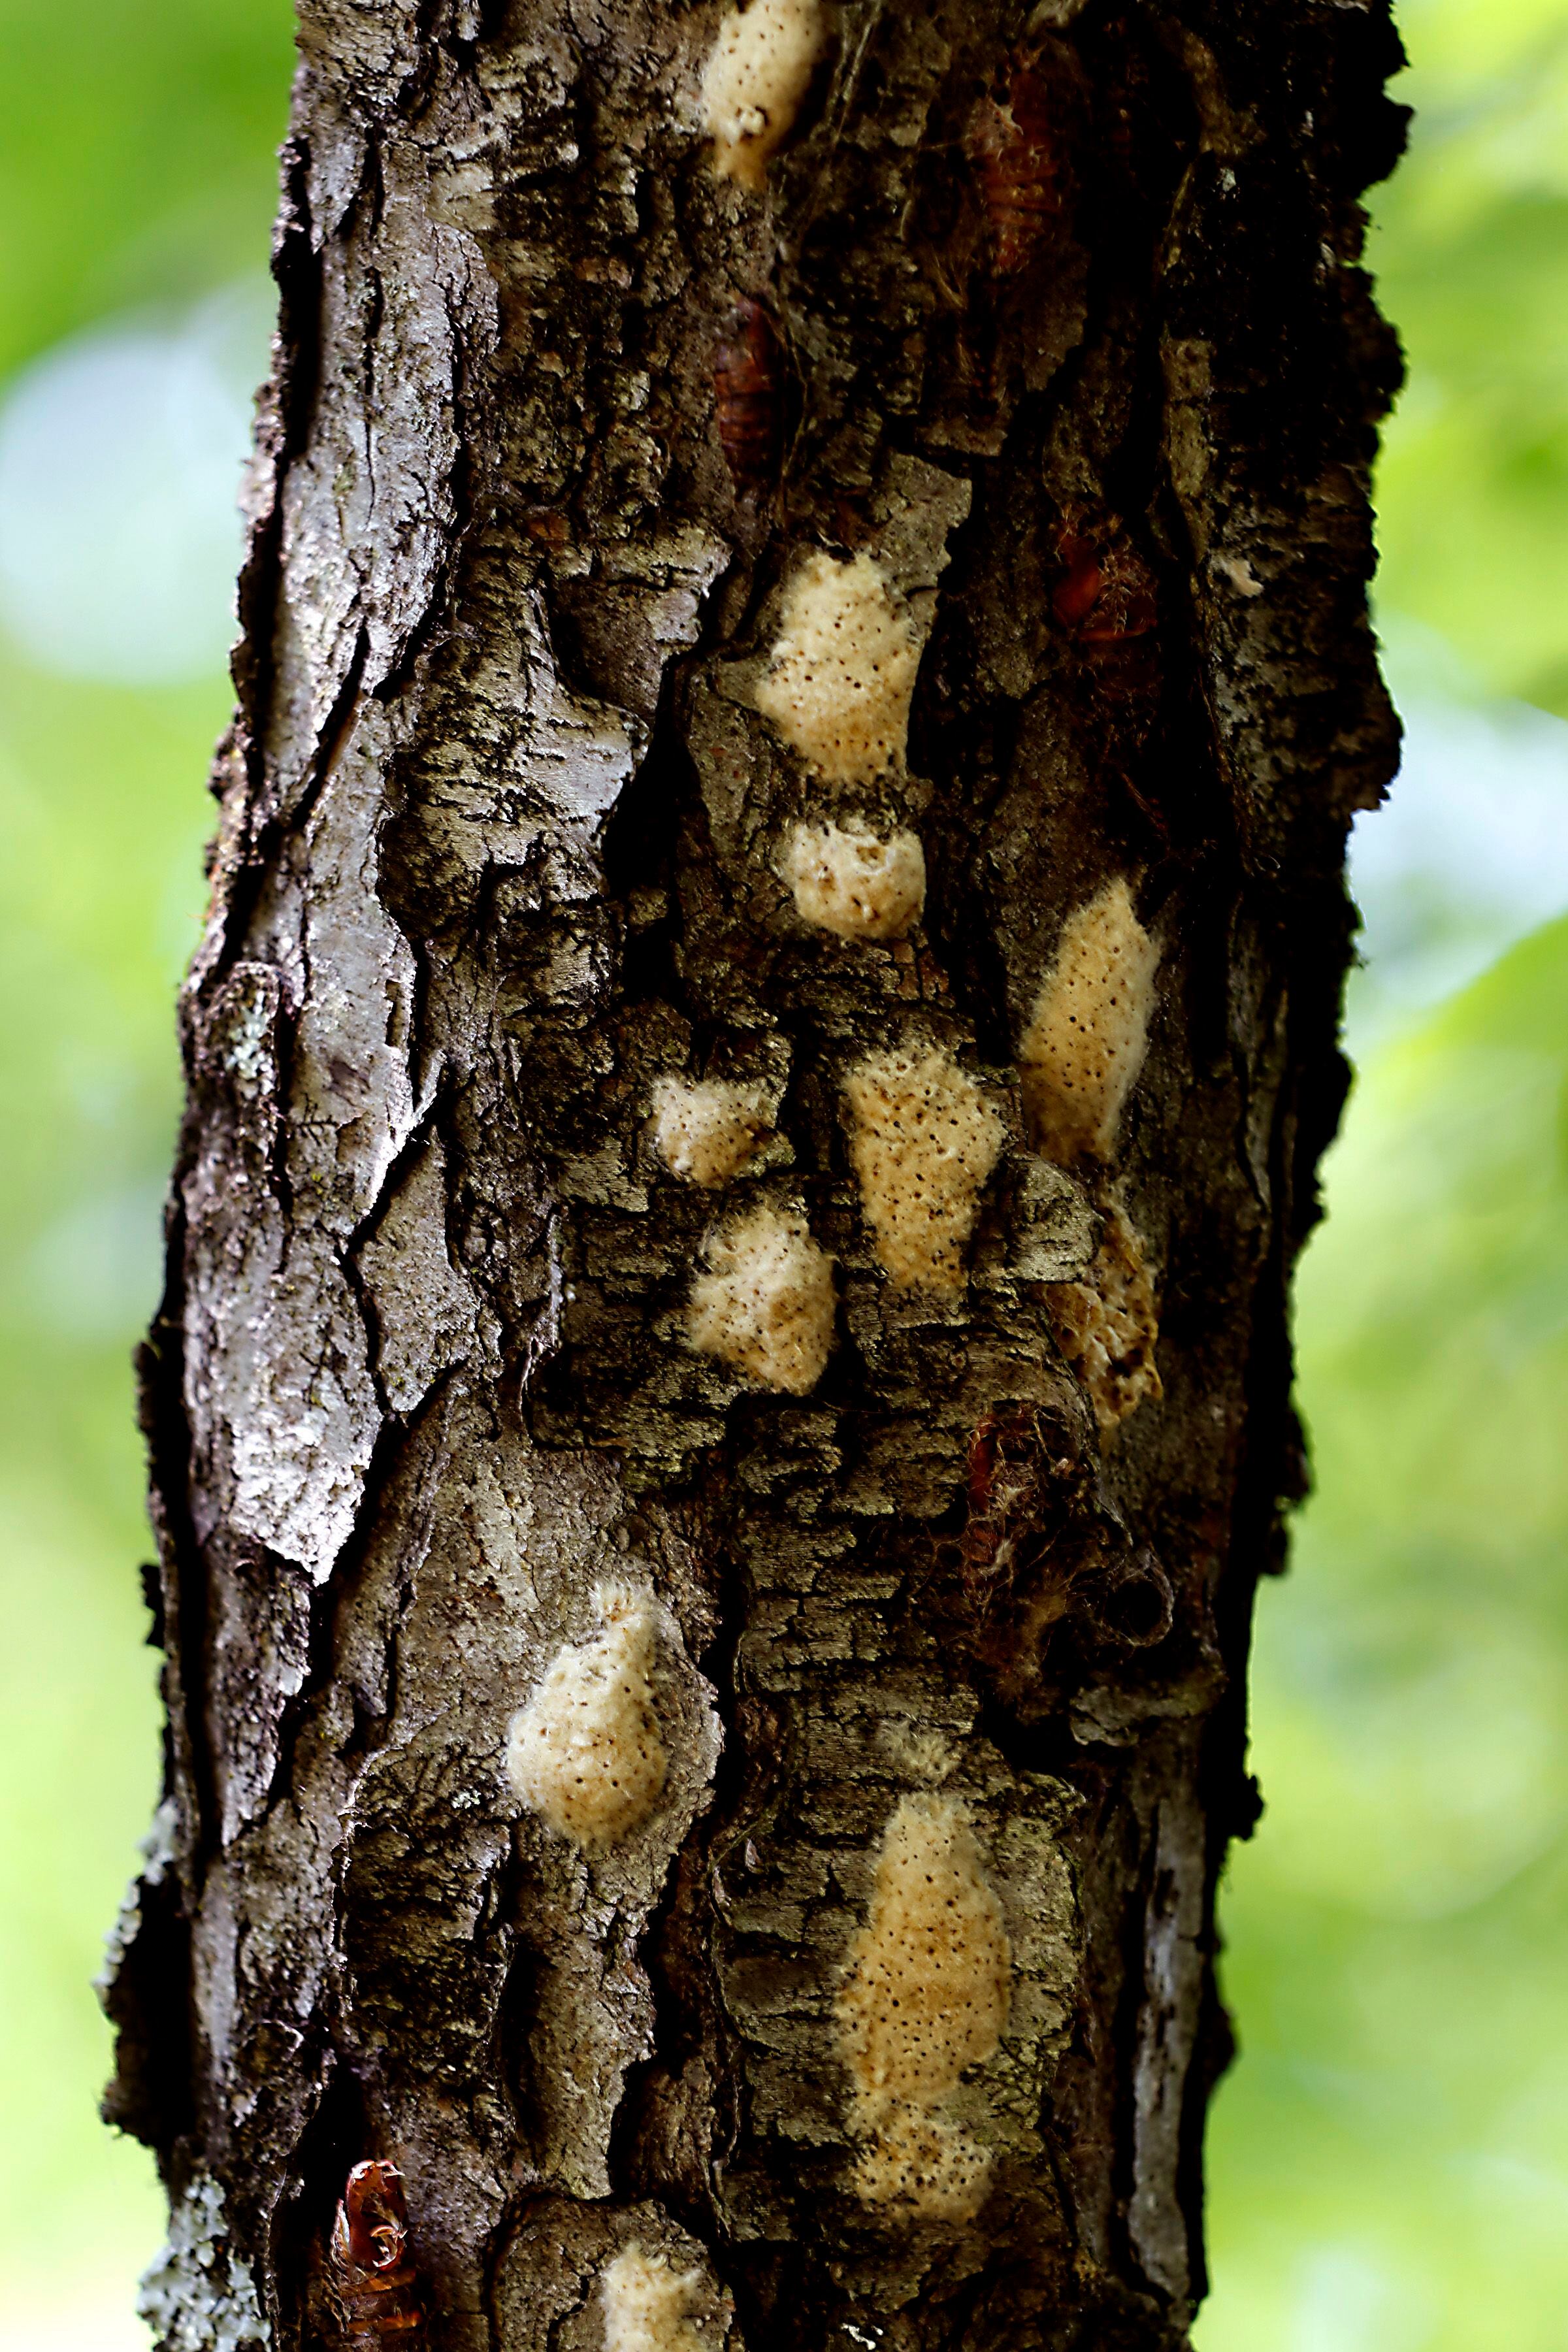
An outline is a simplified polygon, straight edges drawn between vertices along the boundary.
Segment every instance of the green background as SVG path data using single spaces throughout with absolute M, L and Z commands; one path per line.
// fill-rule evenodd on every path
M 1568 921 L 1490 953 L 1514 930 L 1493 908 L 1468 984 L 1436 1003 L 1403 1001 L 1374 959 L 1354 1001 L 1363 1070 L 1326 1179 L 1331 1213 L 1299 1281 L 1300 1379 L 1318 1475 L 1288 1578 L 1261 1594 L 1253 1717 L 1268 1815 L 1227 1877 L 1226 1980 L 1245 2055 L 1219 2095 L 1211 2137 L 1213 2296 L 1197 2330 L 1205 2352 L 1560 2352 L 1568 2336 L 1568 1588 L 1562 1572 L 1568 1523 Z M 208 750 L 227 712 L 218 667 L 154 688 L 47 673 L 0 635 L 0 2326 L 18 2352 L 139 2352 L 131 2284 L 162 2237 L 149 2160 L 95 2124 L 107 2042 L 87 1988 L 155 1794 L 155 1676 L 133 1570 L 146 1552 L 127 1357 L 156 1295 L 157 1208 L 177 1103 L 170 999 L 199 913 Z M 1376 201 L 1375 267 L 1412 362 L 1381 472 L 1382 617 L 1402 702 L 1475 719 L 1474 823 L 1507 788 L 1511 698 L 1568 715 L 1568 0 L 1407 0 L 1405 97 L 1421 109 L 1410 162 Z M 285 0 L 0 0 L 12 97 L 0 169 L 0 378 L 121 313 L 173 334 L 195 303 L 264 267 L 292 51 Z M 1415 880 L 1394 909 L 1428 932 L 1466 918 Z M 1547 729 L 1547 791 L 1568 794 L 1568 763 Z

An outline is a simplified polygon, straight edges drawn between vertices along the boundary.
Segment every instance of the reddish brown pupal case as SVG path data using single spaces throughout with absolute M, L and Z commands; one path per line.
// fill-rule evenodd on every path
M 965 141 L 989 228 L 993 270 L 997 278 L 1015 277 L 1026 268 L 1049 228 L 1066 217 L 1071 202 L 1071 171 L 1052 83 L 1037 61 L 1026 58 L 1014 64 L 1005 99 L 983 98 L 971 117 Z
M 1055 616 L 1087 647 L 1111 646 L 1154 631 L 1158 619 L 1154 575 L 1121 527 L 1109 520 L 1097 528 L 1069 515 L 1058 535 L 1058 553 L 1062 571 L 1050 597 Z
M 391 2162 L 372 2159 L 353 2167 L 337 2210 L 331 2241 L 331 2276 L 342 2344 L 348 2347 L 389 2343 L 414 2347 L 421 2343 L 425 2315 L 417 2272 L 406 2257 L 406 2212 L 400 2170 Z
M 968 1517 L 962 1546 L 963 1577 L 973 1601 L 983 1603 L 998 1580 L 1007 1582 L 1017 1567 L 1019 1549 L 1043 1538 L 1043 1444 L 1036 1412 L 1027 1404 L 1018 1404 L 988 1415 L 973 1435 L 968 1464 Z
M 713 375 L 716 418 L 720 438 L 738 494 L 753 496 L 770 484 L 776 470 L 781 436 L 783 367 L 777 334 L 763 304 L 746 296 L 737 303 L 715 351 Z

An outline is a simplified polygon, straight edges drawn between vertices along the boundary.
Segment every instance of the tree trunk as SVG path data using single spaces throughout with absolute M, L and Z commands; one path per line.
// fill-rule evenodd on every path
M 691 2352 L 718 2335 L 746 2346 L 1173 2347 L 1202 2290 L 1200 2148 L 1206 2097 L 1229 2048 L 1214 1979 L 1215 1874 L 1258 1808 L 1244 1760 L 1248 1614 L 1303 1471 L 1289 1397 L 1288 1283 L 1344 1086 L 1335 1021 L 1352 930 L 1342 845 L 1396 756 L 1366 617 L 1369 461 L 1398 362 L 1360 268 L 1360 192 L 1398 150 L 1385 0 L 944 2 L 938 10 L 759 0 L 741 21 L 625 0 L 308 0 L 276 257 L 282 317 L 258 436 L 210 917 L 183 1003 L 190 1100 L 171 1213 L 168 1294 L 143 1359 L 168 1715 L 168 1793 L 121 1937 L 112 2116 L 158 2149 L 174 2224 L 144 2299 L 163 2343 L 190 2351 L 390 2335 L 329 2247 L 348 2168 L 374 2157 L 402 2167 L 428 2342 L 441 2352 Z

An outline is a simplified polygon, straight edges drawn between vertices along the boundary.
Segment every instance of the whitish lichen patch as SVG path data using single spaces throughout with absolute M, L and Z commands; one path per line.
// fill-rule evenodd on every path
M 751 0 L 751 5 L 725 16 L 704 70 L 701 92 L 705 128 L 713 143 L 714 173 L 754 192 L 765 186 L 768 163 L 793 129 L 825 47 L 826 28 L 820 0 Z
M 847 939 L 885 940 L 903 937 L 919 919 L 924 905 L 926 876 L 923 851 L 918 835 L 902 828 L 883 838 L 862 821 L 797 824 L 790 832 L 780 863 L 781 874 L 792 890 L 797 912 L 805 922 Z
M 761 1087 L 724 1080 L 692 1081 L 667 1075 L 657 1082 L 653 1091 L 652 1135 L 656 1148 L 671 1173 L 705 1188 L 725 1185 L 752 1163 L 773 1127 L 772 1107 Z
M 973 1227 L 980 1200 L 1005 1143 L 1005 1128 L 977 1082 L 961 1068 L 947 1047 L 915 1044 L 864 1058 L 847 1074 L 843 1088 L 850 1113 L 850 1155 L 880 1263 L 898 1284 L 954 1289 L 963 1280 L 963 1251 Z
M 666 2256 L 650 2254 L 635 2242 L 627 2246 L 605 2266 L 601 2283 L 605 2352 L 701 2352 L 706 2340 L 693 2306 L 702 2298 L 705 2283 L 700 2271 L 677 2271 Z
M 507 1776 L 519 1800 L 562 1836 L 588 1850 L 611 1845 L 627 1835 L 650 1813 L 665 1784 L 668 1759 L 656 1715 L 650 1672 L 654 1659 L 656 1618 L 646 1598 L 626 1588 L 610 1587 L 595 1595 L 604 1621 L 602 1633 L 587 1642 L 567 1645 L 555 1656 L 532 1700 L 512 1719 L 506 1755 Z
M 819 551 L 809 556 L 796 572 L 787 594 L 768 673 L 753 691 L 756 708 L 773 723 L 785 741 L 823 777 L 840 785 L 868 781 L 905 761 L 910 708 L 921 655 L 910 621 L 878 562 L 867 552 L 843 562 Z
M 1125 877 L 1118 877 L 1068 920 L 1055 959 L 1045 976 L 1018 1052 L 1026 1115 L 1035 1148 L 1050 1159 L 1068 1162 L 1089 1153 L 1105 1159 L 1113 1148 L 1123 1106 L 1143 1064 L 1160 950 L 1138 920 Z
M 694 1349 L 713 1355 L 770 1388 L 798 1395 L 809 1393 L 823 1374 L 833 1340 L 835 1308 L 831 1261 L 814 1241 L 804 1215 L 762 1203 L 722 1227 L 706 1244 L 708 1269 L 694 1282 L 688 1318 L 688 1337 Z
M 1112 1202 L 1106 1210 L 1101 1243 L 1082 1282 L 1051 1284 L 1048 1293 L 1052 1319 L 1059 1345 L 1086 1386 L 1103 1435 L 1111 1433 L 1145 1399 L 1159 1399 L 1163 1389 L 1155 1360 L 1158 1325 L 1152 1281 L 1140 1237 L 1121 1206 Z

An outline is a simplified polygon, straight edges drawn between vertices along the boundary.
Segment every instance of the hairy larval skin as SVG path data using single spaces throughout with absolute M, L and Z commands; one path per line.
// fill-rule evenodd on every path
M 142 1360 L 168 1715 L 167 1790 L 108 1996 L 121 2046 L 109 2114 L 157 2148 L 175 2212 L 148 2307 L 180 2352 L 331 2344 L 332 2213 L 352 2165 L 399 2167 L 430 2352 L 599 2352 L 605 2270 L 633 2247 L 716 2298 L 705 2341 L 774 2352 L 885 2344 L 902 2352 L 1174 2352 L 1202 2291 L 1200 2147 L 1206 2098 L 1229 2049 L 1214 1977 L 1215 1874 L 1257 1811 L 1244 1759 L 1248 1617 L 1303 1474 L 1290 1402 L 1286 1290 L 1344 1087 L 1335 1024 L 1352 929 L 1342 853 L 1396 761 L 1366 617 L 1369 464 L 1399 362 L 1363 274 L 1361 190 L 1392 166 L 1403 125 L 1383 86 L 1400 58 L 1384 0 L 948 0 L 901 9 L 849 0 L 760 192 L 715 174 L 699 92 L 722 11 L 605 0 L 307 0 L 275 257 L 282 310 L 251 478 L 235 723 L 218 755 L 210 916 L 182 1002 L 189 1102 L 169 1217 L 169 1286 Z M 891 1820 L 958 1822 L 1008 1968 L 1006 2002 L 939 2103 L 864 2121 L 838 2010 Z M 508 1727 L 623 1575 L 659 1611 L 649 1682 L 668 1769 L 647 1806 L 586 1846 L 518 1802 L 503 1770 Z M 945 1055 L 998 1124 L 956 1285 L 894 1283 L 864 1219 L 843 1106 L 846 1072 L 889 1052 Z M 1061 1171 L 1029 1149 L 1017 1051 L 1068 918 L 1121 878 L 1159 959 L 1146 1049 L 1104 1147 Z M 873 562 L 921 653 L 906 755 L 845 784 L 813 770 L 758 706 L 793 578 L 817 555 Z M 755 1381 L 691 1338 L 705 1241 L 763 1208 L 834 1261 L 832 1342 L 809 1393 Z M 909 937 L 844 939 L 799 920 L 779 861 L 796 825 L 917 835 L 927 900 Z M 1052 1318 L 1056 1286 L 1085 1284 L 1110 1217 L 1138 1236 L 1158 1372 L 1103 1429 Z M 660 1078 L 756 1087 L 777 1111 L 763 1150 L 717 1192 L 671 1173 L 649 1121 Z M 1016 204 L 967 128 L 1026 75 L 1029 152 Z M 734 319 L 754 303 L 775 341 L 779 425 L 738 410 Z M 879 2200 L 865 2184 L 930 2145 L 974 2190 Z M 1027 215 L 1028 252 L 999 268 L 994 221 Z

